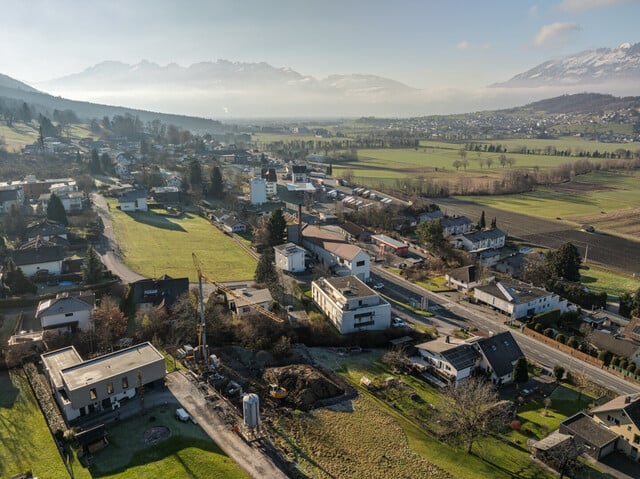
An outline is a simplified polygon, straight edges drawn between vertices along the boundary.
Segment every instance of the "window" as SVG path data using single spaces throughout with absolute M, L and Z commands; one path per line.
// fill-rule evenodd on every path
M 72 313 L 65 313 L 65 317 L 69 317 L 73 316 L 74 313 L 70 312 Z
M 640 435 L 636 434 L 634 434 L 633 443 L 636 444 L 640 444 Z
M 122 380 L 122 388 L 126 390 L 127 389 L 129 388 L 128 378 L 127 377 L 123 377 Z
M 89 392 L 91 401 L 92 400 L 96 400 L 97 398 L 97 392 L 95 388 L 91 388 Z
M 114 391 L 113 384 L 112 382 L 108 382 L 106 387 L 107 389 L 107 393 L 109 394 L 113 394 Z
M 359 267 L 363 266 L 365 265 L 365 261 L 363 260 L 361 261 L 356 262 L 356 266 Z

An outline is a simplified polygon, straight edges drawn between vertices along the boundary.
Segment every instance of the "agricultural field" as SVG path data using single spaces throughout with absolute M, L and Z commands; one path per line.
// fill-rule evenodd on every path
M 151 212 L 126 213 L 119 210 L 115 201 L 110 200 L 110 209 L 115 231 L 125 262 L 133 271 L 148 277 L 158 277 L 164 274 L 174 277 L 189 277 L 191 281 L 197 281 L 197 275 L 193 264 L 192 253 L 196 253 L 199 259 L 205 275 L 215 281 L 247 280 L 253 278 L 257 261 L 229 237 L 202 217 L 188 213 L 179 218 L 170 217 Z
M 311 352 L 319 363 L 337 372 L 359 389 L 362 397 L 352 403 L 352 407 L 342 411 L 319 410 L 307 415 L 287 419 L 279 425 L 288 433 L 286 437 L 290 452 L 299 462 L 303 471 L 316 477 L 414 477 L 416 472 L 400 468 L 400 458 L 409 458 L 408 454 L 414 454 L 423 460 L 409 462 L 416 467 L 435 467 L 432 477 L 497 478 L 552 478 L 551 474 L 531 461 L 526 447 L 517 445 L 510 430 L 494 437 L 484 438 L 475 445 L 473 455 L 468 455 L 460 449 L 438 441 L 424 429 L 438 430 L 437 413 L 433 410 L 438 408 L 442 400 L 441 392 L 412 376 L 401 376 L 399 386 L 374 395 L 359 386 L 360 377 L 366 376 L 378 384 L 393 373 L 381 361 L 382 352 L 374 352 L 345 357 L 340 357 L 328 350 L 316 349 Z M 329 460 L 329 452 L 324 449 L 341 437 L 342 448 L 336 453 L 345 459 L 336 464 Z M 565 404 L 554 400 L 549 409 L 557 420 L 566 417 Z M 366 448 L 359 447 L 371 428 L 388 434 L 377 434 L 377 440 L 367 440 Z M 535 416 L 529 419 L 532 429 L 544 430 Z M 415 391 L 420 401 L 411 399 L 407 391 Z M 540 406 L 533 402 L 530 409 L 538 411 Z
M 0 445 L 0 477 L 10 477 L 21 472 L 32 471 L 33 475 L 49 479 L 68 479 L 69 475 L 26 378 L 22 373 L 5 371 L 0 371 Z M 83 468 L 76 466 L 74 470 L 76 479 L 87 479 L 91 477 Z
M 184 423 L 173 418 L 173 408 L 168 406 L 155 409 L 142 416 L 135 417 L 109 426 L 109 446 L 95 454 L 90 470 L 92 478 L 124 479 L 144 477 L 169 478 L 189 477 L 194 479 L 215 477 L 236 478 L 248 478 L 247 474 L 219 449 L 217 445 L 197 426 L 190 422 Z
M 34 123 L 30 124 L 26 124 L 22 122 L 14 122 L 12 127 L 5 126 L 7 124 L 0 125 L 0 139 L 4 141 L 7 151 L 12 152 L 19 152 L 25 145 L 34 143 L 38 137 L 38 126 Z

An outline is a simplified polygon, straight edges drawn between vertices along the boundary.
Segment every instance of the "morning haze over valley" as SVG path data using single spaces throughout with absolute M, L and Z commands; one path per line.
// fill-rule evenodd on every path
M 12 478 L 436 478 L 640 478 L 640 77 L 639 0 L 454 1 L 244 2 L 115 1 L 97 5 L 39 1 L 2 3 L 4 18 L 0 38 L 0 477 Z

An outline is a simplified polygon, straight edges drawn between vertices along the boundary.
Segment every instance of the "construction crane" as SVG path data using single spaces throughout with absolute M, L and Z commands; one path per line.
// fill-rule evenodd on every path
M 201 308 L 202 334 L 204 334 L 204 309 L 203 304 L 202 281 L 203 279 L 225 293 L 227 297 L 242 298 L 242 295 L 234 290 L 205 276 L 202 272 L 200 262 L 196 254 L 192 253 L 194 265 L 198 274 L 200 296 Z M 249 304 L 246 306 L 250 307 L 257 312 L 277 322 L 284 323 L 284 319 L 258 304 Z M 203 337 L 204 344 L 206 345 L 206 339 Z

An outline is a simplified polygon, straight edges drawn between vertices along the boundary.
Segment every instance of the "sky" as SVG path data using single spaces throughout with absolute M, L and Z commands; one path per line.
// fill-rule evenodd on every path
M 92 2 L 73 0 L 0 0 L 2 27 L 0 31 L 0 72 L 27 83 L 35 83 L 75 73 L 106 60 L 115 60 L 133 64 L 143 59 L 165 65 L 173 62 L 185 66 L 198 62 L 222 59 L 247 62 L 266 62 L 277 67 L 289 67 L 303 74 L 322 78 L 332 74 L 368 73 L 395 79 L 415 88 L 480 87 L 506 80 L 547 60 L 585 50 L 639 42 L 640 0 L 559 0 L 528 2 L 520 0 L 387 0 L 326 0 L 322 1 L 288 0 L 151 0 Z

